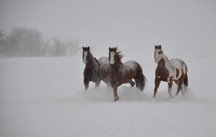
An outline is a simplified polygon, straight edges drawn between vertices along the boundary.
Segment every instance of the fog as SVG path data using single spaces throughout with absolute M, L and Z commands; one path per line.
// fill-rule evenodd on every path
M 191 1 L 183 0 L 179 1 L 167 0 L 163 1 L 157 0 L 137 0 L 133 1 L 117 0 L 111 0 L 107 1 L 95 0 L 87 1 L 89 0 L 64 0 L 60 1 L 46 0 L 31 1 L 27 0 L 0 0 L 0 29 L 5 31 L 6 33 L 11 31 L 14 26 L 30 28 L 38 30 L 42 33 L 44 38 L 57 37 L 63 40 L 71 38 L 75 38 L 79 40 L 81 46 L 92 46 L 93 52 L 99 55 L 107 55 L 108 47 L 119 46 L 126 54 L 130 54 L 130 52 L 140 54 L 152 54 L 154 44 L 161 44 L 164 48 L 167 54 L 174 55 L 178 55 L 179 52 L 184 55 L 199 56 L 214 56 L 214 48 L 216 32 L 216 7 L 216 1 L 212 0 L 189 0 Z M 173 50 L 177 52 L 172 53 Z
M 215 82 L 216 58 L 215 54 L 216 32 L 216 0 L 132 0 L 71 0 L 0 0 L 0 54 L 5 45 L 1 43 L 2 30 L 7 34 L 13 32 L 23 32 L 36 39 L 34 43 L 28 40 L 32 37 L 24 37 L 27 42 L 12 42 L 14 48 L 9 56 L 16 57 L 24 56 L 28 57 L 43 56 L 60 56 L 56 58 L 44 58 L 40 57 L 32 58 L 0 58 L 0 130 L 0 137 L 36 137 L 41 136 L 56 137 L 62 136 L 66 137 L 77 136 L 103 136 L 107 137 L 120 136 L 170 136 L 181 137 L 186 136 L 193 137 L 212 137 L 216 135 L 215 117 L 216 113 L 216 89 Z M 65 53 L 75 54 L 73 46 L 81 50 L 81 46 L 90 46 L 92 54 L 97 58 L 101 56 L 108 56 L 108 48 L 118 46 L 124 56 L 121 61 L 134 60 L 139 62 L 147 79 L 147 85 L 142 93 L 126 83 L 118 88 L 119 101 L 114 103 L 112 90 L 107 90 L 106 86 L 102 81 L 97 91 L 93 82 L 91 83 L 88 91 L 84 91 L 83 74 L 85 66 L 82 61 L 82 56 L 80 52 L 77 56 L 60 58 Z M 176 57 L 183 59 L 188 67 L 188 75 L 189 81 L 188 94 L 184 96 L 180 94 L 176 97 L 177 86 L 173 83 L 173 98 L 169 98 L 167 83 L 161 82 L 156 99 L 152 99 L 155 85 L 154 81 L 156 64 L 153 57 L 154 48 L 155 44 L 161 44 L 165 55 L 170 59 Z M 34 46 L 36 52 L 29 54 L 23 51 L 27 49 L 28 53 L 32 49 L 30 44 Z M 61 50 L 60 45 L 68 45 L 69 49 Z M 44 42 L 42 49 L 43 55 L 37 45 Z M 16 36 L 20 36 L 20 33 L 12 33 Z M 10 55 L 18 52 L 18 55 Z

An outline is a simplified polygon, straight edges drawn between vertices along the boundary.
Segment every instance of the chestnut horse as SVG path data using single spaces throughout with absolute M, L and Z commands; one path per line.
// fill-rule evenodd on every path
M 94 57 L 93 56 L 90 51 L 90 47 L 83 47 L 83 61 L 85 65 L 84 74 L 84 85 L 86 90 L 88 89 L 90 81 L 95 82 L 95 87 L 98 87 L 100 85 L 100 81 L 102 80 L 106 83 L 108 87 L 110 86 L 109 73 L 110 70 L 109 61 L 108 57 L 102 57 L 98 60 Z
M 177 89 L 176 95 L 178 95 L 178 94 L 181 89 L 182 95 L 183 95 L 188 85 L 188 78 L 187 73 L 188 69 L 187 66 L 183 60 L 176 58 L 178 59 L 171 59 L 169 60 L 163 51 L 161 45 L 155 45 L 154 58 L 155 63 L 157 63 L 157 67 L 155 73 L 155 85 L 153 98 L 157 97 L 156 96 L 157 90 L 159 86 L 161 81 L 169 82 L 168 83 L 168 92 L 170 97 L 172 97 L 172 93 L 171 95 L 173 81 L 177 84 L 178 88 Z
M 141 68 L 140 64 L 135 61 L 128 61 L 124 63 L 121 62 L 121 57 L 122 59 L 123 55 L 119 53 L 122 53 L 118 51 L 117 50 L 116 46 L 115 48 L 109 48 L 109 53 L 110 71 L 110 77 L 111 85 L 113 89 L 114 93 L 114 101 L 116 101 L 120 98 L 119 97 L 117 93 L 117 88 L 124 83 L 130 83 L 132 87 L 133 87 L 136 82 L 136 87 L 137 87 L 142 91 L 144 90 L 146 79 L 142 72 L 142 68 Z M 135 83 L 131 80 L 134 79 L 135 81 Z

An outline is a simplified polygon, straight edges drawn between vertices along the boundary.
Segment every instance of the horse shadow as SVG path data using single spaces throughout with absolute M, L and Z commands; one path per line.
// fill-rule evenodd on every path
M 120 102 L 124 102 L 124 101 L 128 102 L 127 101 L 131 102 L 135 102 L 150 101 L 150 100 L 145 91 L 141 92 L 138 88 L 126 86 L 127 85 L 122 85 L 124 86 L 119 87 L 118 92 L 120 98 L 121 99 L 117 101 Z
M 173 90 L 171 99 L 167 93 L 167 88 L 160 89 L 160 90 L 157 95 L 157 98 L 152 98 L 153 96 L 153 91 L 146 90 L 142 92 L 137 88 L 133 87 L 131 87 L 128 85 L 123 85 L 118 88 L 118 93 L 120 97 L 120 99 L 116 102 L 164 102 L 181 101 L 190 100 L 194 98 L 194 95 L 189 88 L 187 94 L 184 94 L 184 96 L 180 95 L 176 96 L 175 94 L 176 92 L 177 86 L 173 86 Z M 101 86 L 97 88 L 93 87 L 93 86 L 88 89 L 89 90 L 81 90 L 77 91 L 79 100 L 85 102 L 99 102 L 112 103 L 113 101 L 113 89 L 111 88 L 107 88 L 104 83 L 104 85 Z
M 192 91 L 189 87 L 187 90 L 184 94 L 185 95 L 179 94 L 177 97 L 176 92 L 176 91 L 178 87 L 175 85 L 174 87 L 173 85 L 172 92 L 172 97 L 168 96 L 170 95 L 166 93 L 168 93 L 168 89 L 166 88 L 160 89 L 158 93 L 157 94 L 157 98 L 151 98 L 151 100 L 149 101 L 156 102 L 167 102 L 172 101 L 170 102 L 174 101 L 172 102 L 185 101 L 189 101 L 195 99 L 195 94 L 194 96 L 193 89 Z
M 95 102 L 113 102 L 113 90 L 112 88 L 108 88 L 105 86 L 101 86 L 97 88 L 91 87 L 87 90 L 82 89 L 84 90 L 77 91 L 80 98 L 81 99 L 84 101 Z M 118 88 L 118 93 L 120 96 L 120 100 L 117 101 L 120 102 L 135 102 L 148 101 L 146 100 L 150 101 L 150 100 L 146 94 L 147 93 L 141 92 L 138 88 L 127 86 L 122 86 Z
M 95 88 L 96 87 L 91 87 L 87 90 L 84 89 L 82 90 L 77 91 L 78 94 L 80 99 L 85 102 L 85 101 L 90 102 L 113 102 L 113 93 L 111 88 L 107 88 L 106 86 L 102 86 Z

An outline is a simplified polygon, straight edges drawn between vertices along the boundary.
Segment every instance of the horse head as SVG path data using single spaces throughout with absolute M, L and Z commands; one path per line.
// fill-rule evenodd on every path
M 115 48 L 110 48 L 109 46 L 109 60 L 110 64 L 114 64 L 115 62 L 115 58 L 114 60 L 115 56 L 117 50 L 116 46 Z
M 88 61 L 88 57 L 91 53 L 90 52 L 90 47 L 83 47 L 83 56 L 82 56 L 84 64 L 86 64 Z
M 154 55 L 154 59 L 155 63 L 158 63 L 161 59 L 163 55 L 163 51 L 161 45 L 155 45 Z
M 109 60 L 110 64 L 114 64 L 117 60 L 118 61 L 121 63 L 121 59 L 123 56 L 121 53 L 120 55 L 121 51 L 117 51 L 117 47 L 111 48 L 109 46 Z

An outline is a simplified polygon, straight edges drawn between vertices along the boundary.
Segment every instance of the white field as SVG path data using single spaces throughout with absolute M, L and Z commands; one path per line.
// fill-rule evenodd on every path
M 118 90 L 120 99 L 117 103 L 113 101 L 113 94 L 112 90 L 107 90 L 106 86 L 102 81 L 99 88 L 95 90 L 94 83 L 91 83 L 88 91 L 84 91 L 83 78 L 83 74 L 84 66 L 81 55 L 74 57 L 52 58 L 8 58 L 0 59 L 0 137 L 96 137 L 101 136 L 105 137 L 120 136 L 136 137 L 140 136 L 151 137 L 212 137 L 216 136 L 216 87 L 215 82 L 216 58 L 205 56 L 174 56 L 166 55 L 170 58 L 175 57 L 181 57 L 189 67 L 188 77 L 189 83 L 188 94 L 184 96 L 181 95 L 175 96 L 177 86 L 173 84 L 173 98 L 169 98 L 167 86 L 167 83 L 161 83 L 155 100 L 152 99 L 154 84 L 154 73 L 156 65 L 153 61 L 153 55 L 141 55 L 131 56 L 128 54 L 122 59 L 125 61 L 131 59 L 138 61 L 142 66 L 144 74 L 148 80 L 146 87 L 142 93 L 137 89 L 131 88 L 129 84 L 122 85 Z

